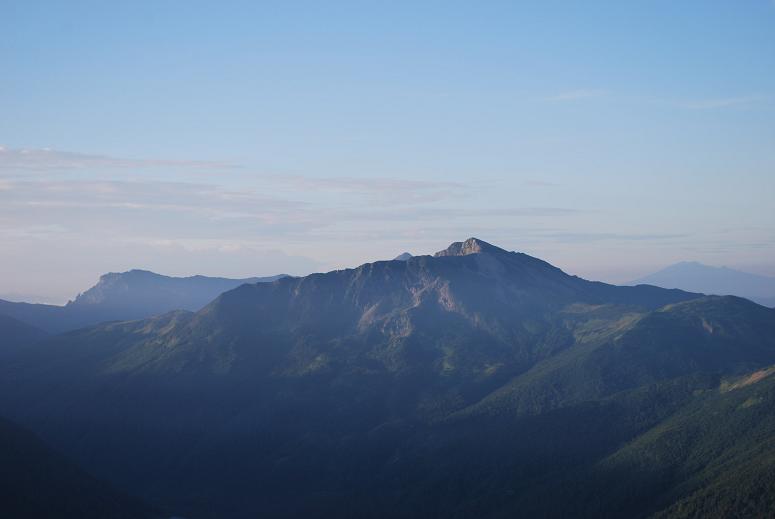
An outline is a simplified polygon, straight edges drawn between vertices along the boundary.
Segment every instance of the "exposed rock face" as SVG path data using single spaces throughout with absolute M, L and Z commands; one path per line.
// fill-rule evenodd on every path
M 473 237 L 461 242 L 454 242 L 446 249 L 435 253 L 434 257 L 451 256 L 462 256 L 484 252 L 495 253 L 508 253 L 505 250 Z

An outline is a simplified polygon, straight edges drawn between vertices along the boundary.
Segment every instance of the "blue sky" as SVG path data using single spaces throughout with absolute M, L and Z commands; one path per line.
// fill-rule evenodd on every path
M 237 276 L 329 270 L 402 253 L 429 253 L 470 235 L 541 257 L 575 274 L 616 282 L 629 280 L 678 260 L 694 260 L 775 275 L 775 7 L 771 0 L 728 1 L 556 2 L 1 2 L 0 10 L 0 294 L 25 294 L 61 302 L 94 282 L 100 273 L 139 267 L 177 275 L 198 273 Z

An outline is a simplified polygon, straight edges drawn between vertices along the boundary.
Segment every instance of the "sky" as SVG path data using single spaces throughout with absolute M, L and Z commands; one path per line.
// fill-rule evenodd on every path
M 80 2 L 0 0 L 0 297 L 62 303 L 92 285 L 102 273 L 143 268 L 170 275 L 248 276 L 325 271 L 393 257 L 400 253 L 428 254 L 471 236 L 545 259 L 570 273 L 611 282 L 625 282 L 685 259 L 775 276 L 775 0 L 690 1 L 380 2 L 200 2 L 192 1 Z

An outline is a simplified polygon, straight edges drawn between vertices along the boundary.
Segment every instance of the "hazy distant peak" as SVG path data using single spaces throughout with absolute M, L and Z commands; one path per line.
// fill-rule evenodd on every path
M 688 267 L 692 266 L 697 267 L 708 267 L 708 265 L 706 265 L 698 261 L 681 261 L 679 262 L 674 264 L 667 267 L 666 268 L 683 266 Z
M 408 252 L 403 252 L 403 253 L 397 256 L 392 260 L 396 261 L 407 261 L 413 257 L 413 255 Z
M 167 277 L 160 274 L 154 273 L 154 272 L 142 269 L 133 269 L 123 272 L 111 272 L 100 275 L 99 281 L 107 281 L 130 277 L 136 278 L 145 277 Z
M 126 311 L 121 317 L 125 319 L 143 317 L 176 309 L 197 310 L 221 293 L 245 283 L 270 282 L 285 276 L 285 275 L 236 279 L 202 276 L 176 277 L 159 274 L 148 270 L 134 269 L 124 272 L 113 272 L 101 275 L 98 283 L 77 296 L 75 300 L 68 303 L 69 306 L 100 305 L 121 308 Z
M 725 267 L 721 267 L 713 266 L 702 263 L 698 261 L 682 261 L 665 267 L 662 271 L 677 270 L 686 270 L 690 269 L 695 270 L 715 271 L 724 270 L 732 270 Z
M 467 255 L 487 252 L 492 253 L 507 253 L 507 251 L 474 237 L 473 237 L 461 242 L 453 242 L 447 249 L 437 252 L 434 257 L 451 256 L 463 256 Z
M 666 288 L 676 288 L 693 292 L 722 295 L 735 295 L 751 299 L 765 305 L 771 305 L 775 298 L 775 278 L 740 271 L 726 267 L 719 267 L 707 265 L 696 261 L 685 261 L 668 266 L 659 271 L 631 282 L 630 284 L 648 284 Z

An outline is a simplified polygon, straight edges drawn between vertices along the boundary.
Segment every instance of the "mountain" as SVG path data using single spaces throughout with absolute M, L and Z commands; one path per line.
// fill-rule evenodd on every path
M 747 298 L 760 304 L 771 307 L 775 306 L 775 278 L 757 275 L 739 271 L 724 267 L 714 267 L 695 262 L 682 262 L 667 267 L 659 271 L 629 283 L 631 285 L 647 284 L 667 288 L 675 288 L 699 293 L 721 295 L 734 295 Z
M 600 437 L 617 438 L 623 429 L 632 429 L 624 442 L 600 450 L 591 462 L 562 467 L 547 478 L 531 480 L 518 492 L 508 492 L 501 509 L 516 510 L 528 517 L 623 517 L 686 518 L 769 517 L 775 503 L 775 443 L 773 434 L 775 424 L 775 367 L 771 366 L 742 376 L 714 380 L 697 376 L 649 386 L 583 407 L 583 414 L 566 412 L 552 420 L 545 414 L 542 418 L 560 428 L 564 419 L 572 419 L 573 436 L 581 435 L 583 439 L 569 439 L 579 443 L 586 442 L 589 450 L 600 449 Z M 549 438 L 546 443 L 557 442 L 563 436 L 547 427 L 540 431 Z M 553 446 L 552 454 L 563 453 L 564 446 Z M 545 460 L 546 452 L 536 456 Z
M 133 270 L 123 273 L 111 273 L 101 276 L 97 284 L 79 295 L 67 305 L 74 308 L 99 308 L 124 314 L 123 320 L 145 317 L 177 309 L 195 311 L 212 301 L 219 294 L 242 284 L 271 282 L 286 276 L 282 275 L 236 279 L 203 276 L 181 277 L 170 277 L 143 270 Z
M 112 517 L 124 519 L 161 517 L 159 513 L 138 501 L 123 495 L 104 483 L 90 476 L 63 456 L 53 451 L 33 434 L 4 419 L 0 419 L 0 506 L 3 517 L 67 518 L 80 519 Z
M 34 343 L 49 335 L 42 330 L 29 325 L 18 320 L 4 315 L 0 315 L 0 337 L 2 337 L 2 345 L 0 345 L 0 357 L 18 349 Z
M 0 411 L 31 429 L 93 473 L 125 491 L 191 517 L 419 517 L 636 517 L 700 515 L 712 495 L 727 516 L 766 509 L 774 495 L 766 462 L 775 455 L 775 427 L 769 419 L 769 367 L 775 365 L 775 311 L 741 298 L 709 296 L 651 286 L 621 287 L 580 279 L 536 258 L 471 238 L 430 256 L 364 264 L 357 268 L 234 287 L 197 312 L 177 311 L 139 321 L 107 323 L 38 341 L 11 362 L 0 364 Z M 726 474 L 717 452 L 732 464 Z
M 392 259 L 395 261 L 405 261 L 409 260 L 412 256 L 409 252 L 405 252 Z
M 15 292 L 2 292 L 0 295 L 0 300 L 3 300 L 13 302 L 23 302 L 44 303 L 48 303 L 50 298 L 36 294 Z
M 775 507 L 775 395 L 775 369 L 771 366 L 731 381 L 724 381 L 717 390 L 708 391 L 656 427 L 649 429 L 605 459 L 597 469 L 606 473 L 612 489 L 616 489 L 617 483 L 612 475 L 626 471 L 634 463 L 638 463 L 641 488 L 656 488 L 662 509 L 655 513 L 656 517 L 701 517 L 705 518 L 748 517 L 767 517 Z M 642 492 L 644 498 L 649 494 Z
M 221 293 L 245 283 L 271 282 L 286 276 L 282 275 L 257 278 L 233 279 L 201 276 L 183 277 L 170 277 L 143 270 L 133 270 L 122 273 L 111 273 L 101 276 L 97 284 L 63 306 L 9 302 L 0 300 L 0 313 L 53 333 L 66 331 L 108 321 L 140 319 L 178 309 L 195 311 L 203 307 Z

